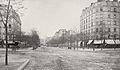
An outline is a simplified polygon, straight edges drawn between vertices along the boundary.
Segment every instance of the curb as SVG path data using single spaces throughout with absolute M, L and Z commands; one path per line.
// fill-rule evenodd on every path
M 29 63 L 30 59 L 28 59 L 18 68 L 16 69 L 19 70 L 24 70 L 24 69 L 27 65 Z

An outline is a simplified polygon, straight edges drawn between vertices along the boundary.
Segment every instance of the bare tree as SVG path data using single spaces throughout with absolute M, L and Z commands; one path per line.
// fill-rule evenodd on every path
M 10 13 L 13 6 L 10 4 L 13 2 L 15 6 L 16 5 L 17 5 L 21 2 L 19 1 L 18 3 L 18 0 L 11 0 L 13 1 L 10 0 L 2 0 L 0 1 L 7 2 L 7 6 L 6 4 L 7 8 L 7 9 L 2 12 L 0 10 L 0 16 L 3 24 L 4 24 L 6 36 L 5 35 L 6 43 L 6 48 L 5 61 L 5 65 L 8 65 L 8 24 L 10 17 Z M 22 2 L 24 0 L 20 1 Z
M 32 40 L 31 45 L 33 46 L 33 50 L 40 46 L 40 39 L 38 34 L 36 30 L 32 30 L 31 33 Z

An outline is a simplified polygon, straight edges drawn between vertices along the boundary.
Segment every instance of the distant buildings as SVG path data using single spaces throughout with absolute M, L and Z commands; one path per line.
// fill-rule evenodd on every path
M 9 15 L 8 26 L 8 40 L 13 41 L 15 38 L 17 34 L 19 34 L 20 31 L 21 33 L 21 21 L 19 16 L 12 7 L 11 5 L 10 7 Z M 5 40 L 5 27 L 2 21 L 1 15 L 0 17 L 0 40 Z M 3 19 L 4 22 L 6 20 L 7 6 L 8 5 L 0 4 L 0 11 L 2 15 Z
M 57 32 L 56 32 L 54 36 L 52 37 L 56 39 L 64 35 L 65 36 L 67 36 L 76 34 L 76 32 L 72 30 L 61 29 Z
M 109 0 L 98 0 L 97 2 L 93 3 L 92 2 L 90 6 L 85 8 L 84 10 L 83 8 L 82 15 L 80 17 L 80 32 L 85 34 L 86 35 L 88 36 L 84 38 L 88 40 L 103 39 L 103 38 L 106 39 L 116 39 L 120 38 L 120 1 L 116 0 L 111 1 Z
M 59 46 L 63 47 L 67 46 L 73 43 L 75 43 L 75 38 L 76 40 L 75 36 L 76 38 L 76 32 L 72 30 L 61 29 L 59 30 L 55 33 L 53 37 L 48 37 L 46 40 L 47 45 L 49 46 L 53 46 L 56 47 L 54 46 L 59 47 L 57 46 L 61 47 Z
M 68 30 L 66 34 L 71 35 L 77 34 L 76 33 L 76 32 L 72 30 Z
M 47 42 L 53 39 L 56 40 L 57 40 L 64 37 L 65 38 L 66 37 L 70 37 L 68 36 L 76 34 L 76 32 L 72 30 L 61 29 L 55 33 L 53 37 L 50 37 L 46 38 L 46 42 Z
M 60 37 L 68 31 L 65 29 L 60 29 L 58 32 L 57 31 L 53 37 L 54 39 L 55 37 L 55 39 Z

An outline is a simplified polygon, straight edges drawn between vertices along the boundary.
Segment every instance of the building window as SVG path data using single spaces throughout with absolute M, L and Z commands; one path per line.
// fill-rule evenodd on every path
M 96 32 L 98 32 L 98 28 L 96 28 Z
M 100 32 L 103 32 L 103 28 L 100 28 Z
M 87 30 L 87 26 L 86 24 L 86 28 Z
M 114 28 L 114 32 L 116 32 L 116 28 Z
M 108 14 L 108 18 L 110 18 L 110 14 Z
M 108 38 L 110 38 L 110 34 L 109 33 Z
M 104 24 L 103 23 L 103 21 L 100 21 L 100 25 Z
M 98 9 L 96 9 L 96 12 L 98 12 Z
M 114 12 L 117 12 L 117 10 L 118 9 L 114 8 Z
M 12 36 L 10 34 L 9 36 L 9 40 L 12 40 Z
M 114 35 L 114 39 L 116 39 L 117 35 L 115 33 Z
M 114 25 L 117 25 L 117 23 L 118 22 L 114 21 Z
M 91 28 L 93 26 L 93 22 L 91 22 Z
M 100 11 L 103 11 L 103 8 L 100 8 Z
M 109 33 L 111 31 L 109 27 L 108 30 Z
M 9 28 L 11 28 L 11 24 L 9 24 Z
M 111 9 L 109 8 L 111 7 L 108 7 L 108 11 L 109 13 Z
M 116 14 L 114 14 L 114 18 L 116 18 Z
M 112 24 L 110 23 L 112 22 L 108 21 L 108 25 Z
M 87 20 L 86 18 L 86 22 L 87 24 Z
M 85 21 L 84 19 L 84 23 L 85 25 Z

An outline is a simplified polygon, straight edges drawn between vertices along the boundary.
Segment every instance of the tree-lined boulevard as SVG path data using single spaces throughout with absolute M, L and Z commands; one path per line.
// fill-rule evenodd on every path
M 118 15 L 120 10 L 119 5 L 120 5 L 120 1 L 116 0 L 111 1 L 109 0 L 97 0 L 97 2 L 91 3 L 91 5 L 82 10 L 82 12 L 81 16 L 80 15 L 75 16 L 76 15 L 72 13 L 78 13 L 72 9 L 74 9 L 74 6 L 77 10 L 77 6 L 81 3 L 77 4 L 78 0 L 73 1 L 71 0 L 38 0 L 34 1 L 26 0 L 0 0 L 0 70 L 120 70 L 120 24 L 119 26 L 120 20 L 119 22 L 120 17 Z M 55 24 L 58 24 L 57 26 L 59 28 L 53 28 L 54 30 L 59 29 L 52 36 L 48 37 L 48 36 L 44 39 L 41 37 L 47 29 L 48 33 L 53 31 L 49 31 L 49 28 L 52 28 L 52 26 L 56 26 Z M 66 23 L 73 24 L 71 23 L 76 24 L 76 19 L 78 19 L 78 16 L 80 17 L 79 28 L 69 28 L 69 26 L 65 28 L 66 25 L 60 26 L 59 24 L 68 24 Z M 29 32 L 25 31 L 21 24 L 27 24 L 26 28 L 29 28 L 30 26 L 34 26 Z M 45 23 L 45 28 L 41 25 Z M 28 17 L 24 17 L 24 14 L 28 15 L 26 16 Z M 26 9 L 30 11 L 25 12 Z M 26 20 L 28 21 L 23 23 L 23 21 L 27 21 Z M 25 6 L 27 6 L 28 5 L 27 9 Z M 42 29 L 44 30 L 40 29 L 39 28 L 44 28 Z M 38 29 L 37 28 L 38 25 Z

